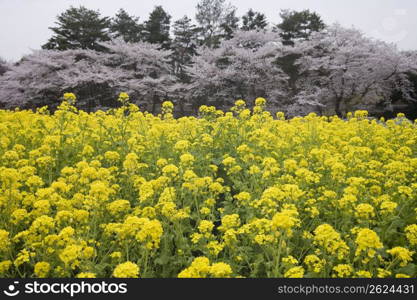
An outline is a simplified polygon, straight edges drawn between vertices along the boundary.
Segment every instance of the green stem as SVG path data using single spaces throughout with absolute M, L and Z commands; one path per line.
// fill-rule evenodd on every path
M 147 270 L 148 260 L 149 254 L 149 250 L 146 249 L 145 252 L 145 259 L 143 269 L 142 277 L 146 278 Z
M 278 251 L 277 251 L 275 267 L 274 273 L 274 277 L 279 278 L 279 274 L 280 261 L 282 248 L 283 234 L 282 232 L 281 232 L 279 240 Z

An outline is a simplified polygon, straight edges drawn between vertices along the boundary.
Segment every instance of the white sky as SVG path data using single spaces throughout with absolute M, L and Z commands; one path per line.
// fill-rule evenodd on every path
M 140 17 L 140 21 L 144 21 L 155 5 L 162 5 L 175 20 L 185 15 L 194 18 L 196 5 L 199 0 L 149 0 L 145 1 L 137 0 L 6 0 L 0 0 L 0 56 L 8 60 L 18 60 L 22 55 L 30 53 L 32 49 L 37 49 L 48 40 L 52 33 L 47 27 L 53 26 L 57 15 L 64 11 L 72 5 L 76 6 L 83 5 L 91 9 L 99 9 L 103 16 L 113 16 L 119 8 L 123 8 L 129 13 Z M 400 49 L 408 50 L 417 49 L 417 0 L 411 0 L 287 0 L 230 0 L 232 4 L 238 8 L 238 15 L 242 15 L 250 8 L 265 13 L 269 22 L 275 24 L 279 22 L 279 11 L 286 8 L 299 10 L 308 9 L 318 12 L 327 24 L 337 22 L 348 27 L 353 26 L 363 31 L 368 36 L 396 43 Z

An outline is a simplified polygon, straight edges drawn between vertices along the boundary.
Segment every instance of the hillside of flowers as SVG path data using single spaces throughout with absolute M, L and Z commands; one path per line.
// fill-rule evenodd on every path
M 172 102 L 163 102 L 161 115 L 156 116 L 139 110 L 137 106 L 129 103 L 129 96 L 121 92 L 119 100 L 123 104 L 120 108 L 90 113 L 75 109 L 75 95 L 66 93 L 58 110 L 51 114 L 45 106 L 35 112 L 27 110 L 0 110 L 0 277 L 121 277 L 161 278 L 172 277 L 350 277 L 417 277 L 417 125 L 400 114 L 394 119 L 385 121 L 368 118 L 366 111 L 356 111 L 344 119 L 314 115 L 287 119 L 283 113 L 272 115 L 265 110 L 266 99 L 257 98 L 253 109 L 247 109 L 244 100 L 238 100 L 229 113 L 209 106 L 201 106 L 198 117 L 172 118 Z

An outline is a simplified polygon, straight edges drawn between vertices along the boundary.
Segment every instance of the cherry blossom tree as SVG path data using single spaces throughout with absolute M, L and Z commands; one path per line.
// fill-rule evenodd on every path
M 122 90 L 131 94 L 131 98 L 140 106 L 144 109 L 152 112 L 156 112 L 157 106 L 169 97 L 170 87 L 175 83 L 175 79 L 171 73 L 171 51 L 159 49 L 158 44 L 153 44 L 141 42 L 137 43 L 127 43 L 122 40 L 113 40 L 113 41 L 101 44 L 110 51 L 106 56 L 104 64 L 119 70 L 119 75 L 116 89 Z
M 231 40 L 223 41 L 217 49 L 212 49 L 204 47 L 199 49 L 199 54 L 193 59 L 194 65 L 188 70 L 193 82 L 189 85 L 189 99 L 193 99 L 195 106 L 206 104 L 214 105 L 220 108 L 226 108 L 232 105 L 236 99 L 244 99 L 252 102 L 256 97 L 264 97 L 268 99 L 271 106 L 278 108 L 284 104 L 286 99 L 287 77 L 276 63 L 276 59 L 281 53 L 282 45 L 279 41 L 279 34 L 270 32 L 242 31 L 237 33 Z
M 146 43 L 127 43 L 120 39 L 110 42 L 102 43 L 101 46 L 106 49 L 106 53 L 85 49 L 80 49 L 60 51 L 52 50 L 40 50 L 24 57 L 17 63 L 5 75 L 0 77 L 0 99 L 4 106 L 9 107 L 35 108 L 44 105 L 55 107 L 64 91 L 74 92 L 78 97 L 78 106 L 89 111 L 100 108 L 117 106 L 117 94 L 122 91 L 132 93 L 132 99 L 136 99 L 138 104 L 152 103 L 144 109 L 153 109 L 157 103 L 168 93 L 171 80 L 169 65 L 169 59 L 170 51 L 159 50 L 157 45 L 153 45 Z
M 18 62 L 11 67 L 11 69 L 0 78 L 0 101 L 7 107 L 34 107 L 47 104 L 44 98 L 55 97 L 59 97 L 58 91 L 60 90 L 63 83 L 56 74 L 60 70 L 69 67 L 71 61 L 69 53 L 62 52 L 58 52 L 51 50 L 40 50 L 24 57 Z
M 118 71 L 100 62 L 102 58 L 96 51 L 84 49 L 59 51 L 53 50 L 40 50 L 24 57 L 17 63 L 10 68 L 12 69 L 0 78 L 0 98 L 6 107 L 11 107 L 34 108 L 45 105 L 49 105 L 53 109 L 59 104 L 59 100 L 64 92 L 69 91 L 76 93 L 79 100 L 78 107 L 88 110 L 92 110 L 102 105 L 106 106 L 114 101 L 116 94 L 110 91 L 117 83 L 119 78 Z
M 301 107 L 307 105 L 321 109 L 327 109 L 332 108 L 337 115 L 342 116 L 346 111 L 356 109 L 372 109 L 376 104 L 390 101 L 390 95 L 394 89 L 400 90 L 407 97 L 410 92 L 410 85 L 406 75 L 408 71 L 413 70 L 413 59 L 409 56 L 405 55 L 393 45 L 365 37 L 359 30 L 344 28 L 336 24 L 319 33 L 313 33 L 309 39 L 296 43 L 293 51 L 299 55 L 297 62 L 300 72 L 300 76 L 297 84 L 300 91 L 296 96 L 296 104 Z M 408 96 L 409 101 L 413 100 Z

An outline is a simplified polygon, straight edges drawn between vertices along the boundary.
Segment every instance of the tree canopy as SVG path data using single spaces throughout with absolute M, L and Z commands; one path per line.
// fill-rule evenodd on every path
M 257 30 L 261 30 L 265 29 L 268 25 L 267 19 L 264 13 L 256 12 L 252 9 L 248 9 L 250 10 L 242 17 L 242 21 L 243 25 L 242 25 L 241 29 L 246 31 Z
M 170 35 L 170 24 L 171 16 L 160 6 L 156 6 L 149 16 L 148 20 L 144 22 L 143 29 L 144 27 L 143 35 L 146 42 L 154 44 L 159 44 L 165 49 L 169 49 L 171 40 Z
M 139 23 L 139 18 L 134 16 L 129 15 L 124 9 L 120 9 L 112 19 L 111 18 L 110 28 L 109 28 L 113 38 L 117 38 L 121 37 L 124 41 L 129 42 L 138 42 L 141 40 L 143 28 L 143 25 Z
M 108 29 L 110 25 L 110 17 L 102 17 L 99 11 L 88 9 L 83 6 L 77 7 L 71 7 L 61 14 L 57 16 L 56 27 L 49 27 L 54 33 L 47 43 L 42 46 L 43 49 L 54 49 L 59 50 L 78 49 L 82 49 L 103 50 L 99 44 L 99 43 L 110 39 Z
M 196 19 L 201 29 L 201 36 L 204 44 L 211 48 L 218 46 L 223 38 L 230 38 L 232 34 L 232 31 L 238 27 L 238 20 L 236 17 L 236 8 L 224 0 L 201 0 L 197 5 Z
M 310 36 L 312 32 L 317 32 L 323 30 L 325 27 L 325 25 L 321 18 L 316 12 L 312 12 L 309 10 L 296 11 L 290 10 L 281 10 L 280 15 L 282 21 L 277 26 L 278 29 L 281 30 L 281 36 L 286 44 L 293 44 L 295 39 L 306 39 Z

